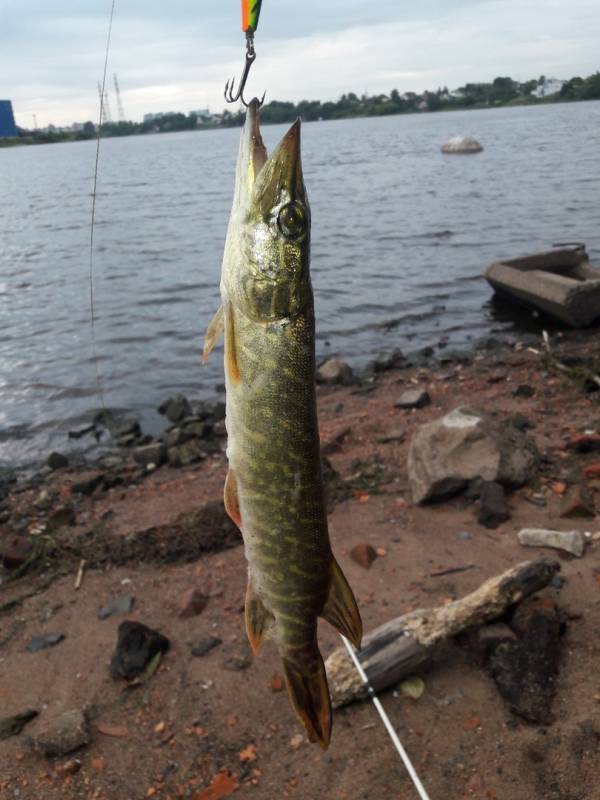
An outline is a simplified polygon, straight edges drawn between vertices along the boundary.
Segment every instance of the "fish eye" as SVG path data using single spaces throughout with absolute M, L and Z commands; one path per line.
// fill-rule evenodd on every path
M 293 240 L 297 239 L 303 235 L 307 227 L 306 214 L 302 206 L 296 202 L 292 202 L 285 205 L 280 209 L 277 220 L 278 227 L 286 238 Z

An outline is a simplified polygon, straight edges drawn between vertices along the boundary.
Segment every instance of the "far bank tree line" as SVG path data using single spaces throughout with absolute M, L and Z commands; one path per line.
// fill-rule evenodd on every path
M 342 95 L 338 101 L 303 100 L 298 103 L 274 100 L 264 105 L 261 110 L 261 122 L 266 124 L 291 122 L 298 116 L 307 121 L 325 120 L 413 113 L 423 113 L 447 110 L 541 104 L 572 101 L 600 99 L 600 71 L 586 78 L 574 77 L 567 81 L 558 93 L 543 97 L 532 96 L 531 92 L 545 83 L 545 76 L 524 82 L 518 82 L 509 77 L 496 77 L 492 83 L 468 83 L 451 93 L 446 86 L 419 94 L 412 92 L 401 93 L 395 88 L 388 94 L 358 96 L 352 92 Z M 243 110 L 232 112 L 226 110 L 221 114 L 199 119 L 196 114 L 173 113 L 160 116 L 145 122 L 107 122 L 101 126 L 102 136 L 125 136 L 139 134 L 173 132 L 186 130 L 241 126 L 246 118 Z M 82 130 L 74 132 L 45 131 L 23 132 L 23 142 L 33 143 L 89 139 L 96 135 L 96 126 L 90 121 L 85 123 Z

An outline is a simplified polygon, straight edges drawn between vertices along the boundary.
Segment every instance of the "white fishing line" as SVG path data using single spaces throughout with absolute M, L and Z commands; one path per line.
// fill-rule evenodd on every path
M 429 796 L 420 780 L 418 775 L 395 730 L 387 714 L 370 683 L 368 678 L 359 660 L 356 652 L 353 646 L 344 636 L 340 634 L 343 642 L 353 662 L 384 725 L 396 749 L 399 754 L 408 773 L 412 780 L 421 800 L 430 800 Z
M 104 102 L 108 61 L 115 5 L 116 0 L 112 0 L 107 36 L 100 99 L 100 104 L 98 124 L 98 132 L 96 140 L 96 148 L 92 195 L 92 203 L 89 248 L 89 291 L 92 349 L 97 386 L 103 410 L 106 414 L 105 403 L 97 354 L 96 335 L 96 321 L 94 303 L 93 260 L 94 235 L 97 189 L 98 170 L 99 164 L 101 132 L 102 119 L 104 114 Z

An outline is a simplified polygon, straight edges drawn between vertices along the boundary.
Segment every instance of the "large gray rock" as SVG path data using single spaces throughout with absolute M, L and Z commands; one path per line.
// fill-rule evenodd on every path
M 462 407 L 454 410 L 443 417 L 421 427 L 412 439 L 408 457 L 408 475 L 413 498 L 416 503 L 442 499 L 463 490 L 474 480 L 494 481 L 508 488 L 514 488 L 525 484 L 532 476 L 537 465 L 539 456 L 534 444 L 526 435 L 509 424 L 498 422 L 482 412 Z

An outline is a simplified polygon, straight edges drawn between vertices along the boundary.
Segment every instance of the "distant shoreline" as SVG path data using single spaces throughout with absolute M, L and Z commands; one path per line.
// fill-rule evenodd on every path
M 291 123 L 299 116 L 305 122 L 435 113 L 442 112 L 550 105 L 600 99 L 600 71 L 585 79 L 575 78 L 565 82 L 560 92 L 540 97 L 531 94 L 532 86 L 537 86 L 539 81 L 528 81 L 520 85 L 509 78 L 496 78 L 492 84 L 470 84 L 450 94 L 446 88 L 419 95 L 410 91 L 401 95 L 394 89 L 389 95 L 359 96 L 352 93 L 342 96 L 337 102 L 301 101 L 297 104 L 274 100 L 262 107 L 261 120 L 262 125 Z M 186 130 L 202 131 L 241 127 L 246 119 L 243 109 L 233 113 L 226 111 L 205 121 L 196 114 L 169 113 L 141 122 L 125 121 L 102 123 L 100 138 L 115 138 L 125 136 L 180 132 Z M 91 121 L 85 123 L 80 131 L 24 131 L 16 138 L 0 139 L 0 147 L 94 140 L 99 135 L 96 126 Z

